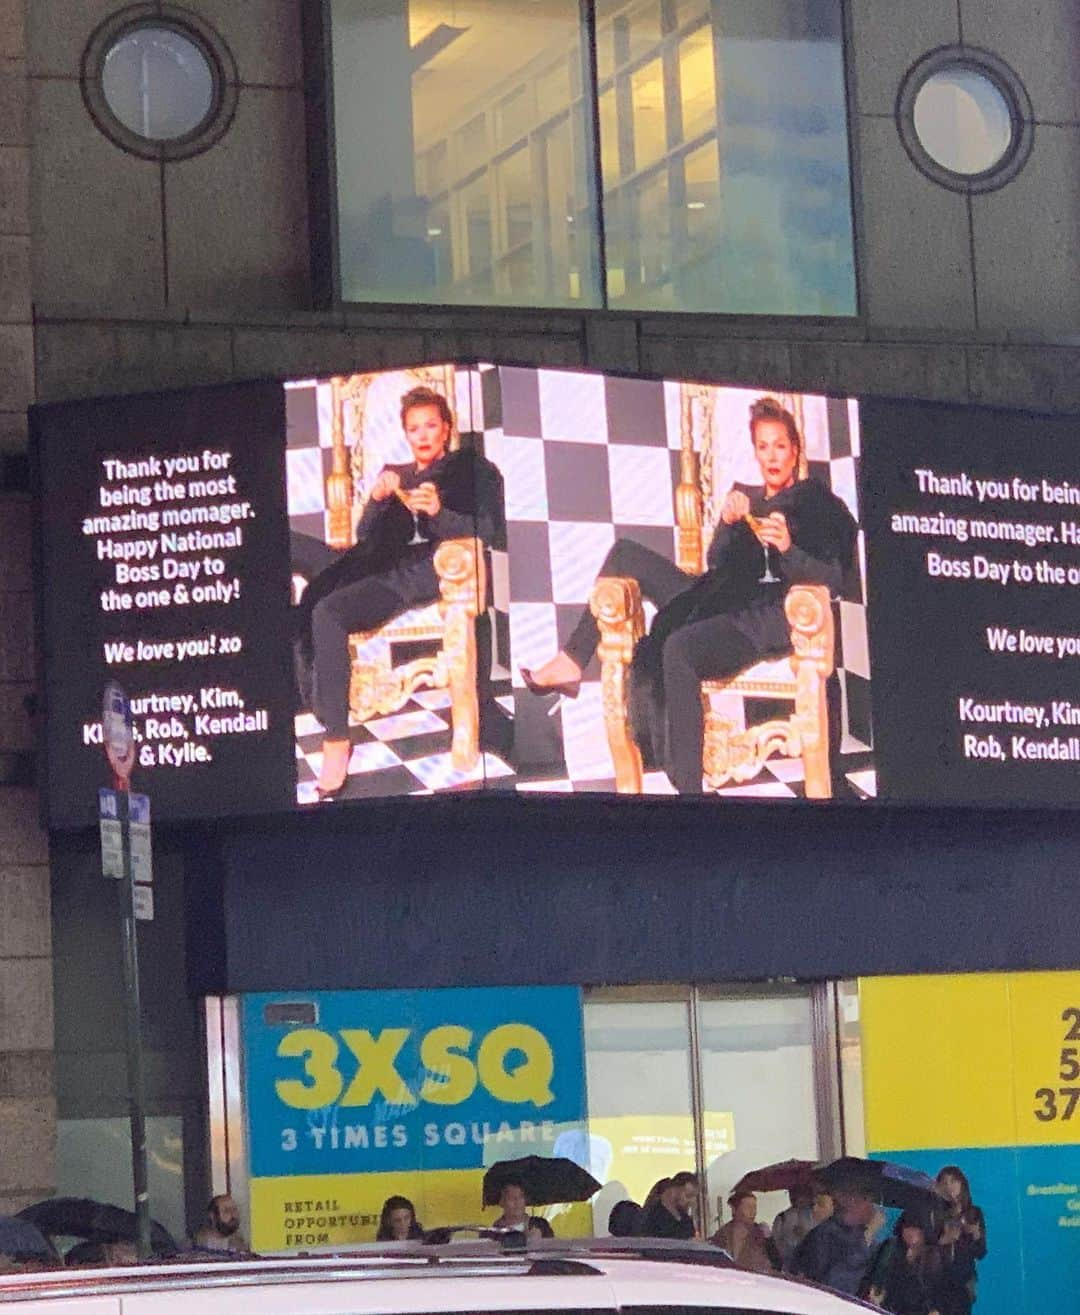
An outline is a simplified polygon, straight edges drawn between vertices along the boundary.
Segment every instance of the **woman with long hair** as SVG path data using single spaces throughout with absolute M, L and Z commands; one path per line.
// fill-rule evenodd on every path
M 381 1242 L 390 1241 L 420 1240 L 423 1236 L 423 1230 L 416 1218 L 415 1208 L 410 1199 L 400 1195 L 392 1195 L 383 1203 L 376 1239 Z
M 968 1178 L 958 1166 L 948 1164 L 937 1175 L 938 1188 L 945 1201 L 946 1211 L 940 1244 L 944 1270 L 945 1296 L 940 1315 L 969 1315 L 976 1298 L 976 1266 L 987 1254 L 986 1222 L 983 1211 L 973 1203 Z
M 659 609 L 650 631 L 637 645 L 631 669 L 631 715 L 635 738 L 647 763 L 664 767 L 679 794 L 701 794 L 704 718 L 700 694 L 701 680 L 730 678 L 762 659 L 779 656 L 791 650 L 790 627 L 784 611 L 784 597 L 792 584 L 817 584 L 838 595 L 854 557 L 856 523 L 840 499 L 817 481 L 799 478 L 803 441 L 794 416 L 774 398 L 762 397 L 750 406 L 750 440 L 761 475 L 761 484 L 732 486 L 723 501 L 702 577 L 690 576 L 661 554 L 629 539 L 616 541 L 599 570 L 599 576 L 627 576 L 637 581 L 644 599 Z M 523 680 L 533 693 L 559 692 L 575 698 L 585 669 L 599 643 L 599 629 L 590 609 L 586 606 L 563 650 L 534 670 L 522 669 Z
M 294 535 L 293 557 L 316 568 L 297 607 L 298 668 L 310 677 L 313 711 L 325 730 L 317 790 L 319 799 L 333 798 L 346 784 L 351 750 L 348 701 L 350 672 L 349 635 L 375 630 L 402 613 L 439 599 L 439 583 L 434 564 L 434 552 L 442 540 L 474 536 L 490 547 L 502 532 L 502 478 L 491 463 L 469 450 L 451 451 L 452 415 L 447 399 L 430 388 L 416 387 L 401 398 L 400 421 L 413 458 L 411 462 L 386 465 L 374 481 L 357 528 L 355 546 L 340 555 L 303 536 Z
M 874 1267 L 874 1279 L 870 1295 L 874 1302 L 895 1315 L 942 1315 L 942 1288 L 943 1266 L 940 1251 L 927 1237 L 928 1222 L 919 1215 L 910 1211 L 904 1213 L 898 1221 L 893 1236 L 885 1245 L 882 1253 Z

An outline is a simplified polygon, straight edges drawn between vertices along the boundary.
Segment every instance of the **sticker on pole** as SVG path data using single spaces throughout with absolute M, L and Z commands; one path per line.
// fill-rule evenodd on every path
M 118 791 L 102 787 L 99 791 L 99 820 L 102 872 L 105 877 L 119 879 L 124 876 L 122 823 L 120 819 L 120 801 Z
M 135 746 L 130 705 L 127 695 L 121 686 L 114 680 L 105 685 L 102 707 L 102 730 L 105 753 L 115 778 L 117 789 L 127 789 L 135 759 Z
M 150 883 L 153 877 L 152 864 L 152 847 L 150 817 L 150 798 L 144 794 L 130 793 L 128 798 L 129 837 L 132 878 L 137 883 Z
M 145 884 L 136 883 L 132 886 L 134 915 L 137 920 L 146 922 L 154 920 L 154 899 L 152 886 Z

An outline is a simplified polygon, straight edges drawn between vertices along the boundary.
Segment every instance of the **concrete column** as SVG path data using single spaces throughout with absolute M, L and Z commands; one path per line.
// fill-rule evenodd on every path
M 34 746 L 25 700 L 33 686 L 33 640 L 29 501 L 25 494 L 0 493 L 0 1214 L 12 1213 L 54 1191 L 56 1116 L 54 1092 L 52 974 L 48 847 L 39 823 L 36 793 L 26 785 L 21 768 Z M 30 261 L 28 95 L 24 35 L 24 0 L 0 0 L 0 454 L 26 449 L 26 411 L 34 396 L 33 336 Z

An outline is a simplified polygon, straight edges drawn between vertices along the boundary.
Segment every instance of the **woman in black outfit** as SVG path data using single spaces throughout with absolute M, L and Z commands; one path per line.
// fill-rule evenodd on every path
M 649 634 L 637 645 L 631 670 L 631 716 L 635 737 L 647 764 L 662 765 L 681 794 L 701 794 L 704 723 L 700 694 L 701 680 L 729 678 L 759 661 L 791 651 L 790 628 L 784 612 L 784 597 L 792 584 L 822 584 L 838 595 L 853 561 L 857 525 L 840 499 L 816 481 L 798 479 L 803 441 L 793 416 L 775 398 L 763 397 L 752 403 L 749 420 L 750 437 L 763 480 L 759 486 L 734 485 L 723 501 L 720 519 L 707 554 L 707 572 L 698 578 L 685 573 L 665 557 L 631 540 L 617 540 L 601 567 L 599 576 L 627 576 L 637 580 L 644 598 L 660 608 Z M 596 622 L 587 606 L 563 650 L 534 671 L 521 671 L 527 687 L 537 694 L 558 691 L 573 698 L 600 638 Z M 765 573 L 765 550 L 771 570 Z
M 940 1245 L 942 1255 L 944 1292 L 940 1315 L 970 1315 L 976 1294 L 976 1266 L 987 1254 L 986 1224 L 982 1210 L 973 1204 L 968 1179 L 959 1167 L 950 1165 L 943 1168 L 937 1176 L 938 1187 L 946 1203 L 946 1215 Z
M 490 547 L 499 535 L 503 515 L 501 475 L 493 465 L 469 450 L 449 451 L 453 415 L 444 396 L 420 386 L 403 395 L 400 420 L 414 458 L 411 463 L 385 466 L 373 485 L 357 528 L 355 546 L 340 554 L 305 536 L 293 535 L 293 563 L 305 574 L 314 573 L 297 607 L 298 665 L 302 673 L 312 667 L 313 711 L 325 729 L 322 763 L 317 785 L 319 798 L 330 798 L 345 785 L 350 754 L 348 696 L 350 671 L 349 634 L 377 629 L 401 613 L 439 599 L 439 584 L 432 557 L 440 541 L 476 536 Z
M 917 1214 L 905 1212 L 897 1223 L 893 1236 L 885 1245 L 881 1255 L 875 1263 L 870 1299 L 895 1315 L 942 1315 L 942 1257 L 938 1248 L 927 1239 L 927 1222 Z

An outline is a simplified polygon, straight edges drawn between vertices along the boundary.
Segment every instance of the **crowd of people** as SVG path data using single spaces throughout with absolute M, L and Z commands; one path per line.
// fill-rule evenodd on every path
M 865 1189 L 858 1186 L 830 1191 L 808 1182 L 790 1191 L 790 1205 L 767 1227 L 757 1221 L 757 1199 L 753 1192 L 738 1189 L 727 1199 L 731 1215 L 710 1239 L 743 1267 L 762 1273 L 784 1273 L 804 1277 L 873 1302 L 894 1315 L 971 1315 L 976 1293 L 977 1264 L 988 1253 L 984 1213 L 973 1203 L 968 1179 L 959 1167 L 944 1167 L 937 1176 L 938 1199 L 902 1213 L 885 1241 L 879 1241 L 887 1218 Z M 656 1183 L 641 1208 L 625 1200 L 614 1207 L 608 1225 L 612 1234 L 691 1239 L 698 1235 L 691 1209 L 699 1191 L 696 1175 L 685 1171 Z
M 977 1264 L 987 1255 L 986 1225 L 982 1210 L 973 1203 L 968 1180 L 960 1168 L 948 1165 L 937 1175 L 938 1196 L 921 1208 L 905 1210 L 882 1242 L 887 1217 L 864 1187 L 826 1189 L 809 1181 L 790 1190 L 790 1206 L 777 1215 L 770 1229 L 757 1220 L 757 1199 L 752 1191 L 737 1190 L 727 1199 L 731 1217 L 709 1239 L 745 1268 L 764 1274 L 785 1273 L 868 1299 L 894 1315 L 970 1315 L 975 1300 Z M 641 1205 L 624 1199 L 613 1207 L 607 1224 L 612 1235 L 691 1241 L 701 1235 L 692 1212 L 700 1191 L 697 1175 L 684 1171 L 657 1182 Z M 188 1240 L 186 1253 L 248 1253 L 236 1202 L 228 1195 L 213 1197 L 203 1221 Z M 502 1183 L 498 1201 L 500 1212 L 489 1231 L 520 1234 L 527 1245 L 554 1236 L 550 1222 L 531 1211 L 525 1183 L 510 1178 Z M 425 1230 L 410 1199 L 394 1194 L 383 1203 L 376 1237 L 379 1242 L 449 1241 L 454 1229 Z M 36 1228 L 21 1219 L 0 1220 L 0 1251 L 48 1261 L 51 1247 Z M 110 1243 L 88 1242 L 76 1246 L 65 1257 L 66 1264 L 122 1264 L 136 1261 L 133 1240 Z

